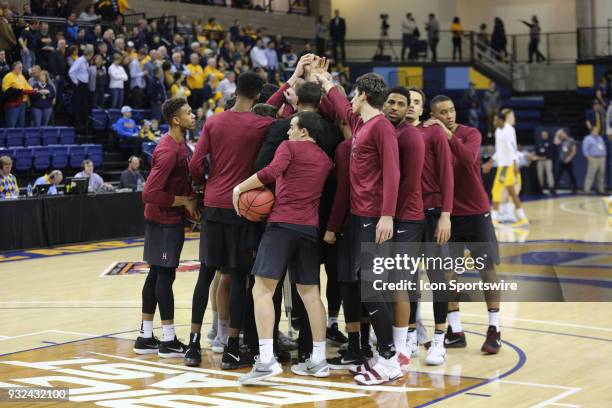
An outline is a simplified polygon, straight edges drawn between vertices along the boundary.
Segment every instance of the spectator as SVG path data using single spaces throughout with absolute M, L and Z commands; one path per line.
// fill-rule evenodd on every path
M 207 78 L 212 75 L 213 76 L 212 87 L 215 88 L 218 86 L 219 81 L 221 81 L 225 76 L 217 67 L 217 61 L 216 57 L 211 57 L 207 59 L 207 64 L 203 71 L 204 78 Z
M 172 97 L 183 97 L 189 99 L 191 95 L 191 90 L 185 86 L 185 77 L 182 73 L 176 72 L 174 75 L 174 82 L 171 87 L 170 91 Z
M 298 60 L 297 55 L 293 52 L 290 44 L 286 44 L 286 51 L 281 57 L 283 77 L 283 81 L 287 81 L 291 77 L 295 71 Z
M 76 13 L 72 12 L 69 16 L 67 20 L 65 30 L 67 37 L 68 42 L 71 43 L 75 41 L 79 30 L 79 27 L 77 23 L 77 18 Z
M 188 16 L 182 15 L 177 19 L 175 30 L 175 33 L 180 36 L 184 36 L 189 41 L 191 41 L 191 36 L 192 38 L 193 34 L 192 24 L 188 22 L 187 17 Z
M 100 16 L 95 13 L 95 9 L 93 4 L 91 4 L 80 14 L 77 20 L 83 22 L 92 22 L 96 21 L 100 19 Z
M 112 126 L 113 129 L 117 134 L 120 138 L 133 138 L 139 136 L 139 131 L 138 127 L 135 122 L 132 118 L 132 111 L 131 107 L 127 106 L 122 106 L 121 111 L 122 117 L 117 120 Z
M 479 50 L 480 49 L 484 51 L 487 48 L 484 46 L 489 46 L 490 44 L 490 39 L 486 24 L 482 23 L 479 28 L 479 31 L 476 36 L 477 38 Z
M 339 46 L 340 48 L 342 57 L 340 61 L 345 62 L 346 58 L 345 49 L 346 23 L 344 18 L 340 17 L 339 9 L 334 11 L 334 18 L 330 22 L 330 28 L 329 30 L 332 42 L 332 47 L 333 59 L 339 62 L 337 50 Z
M 468 122 L 470 126 L 479 129 L 479 119 L 478 114 L 480 103 L 478 95 L 474 83 L 470 82 L 468 90 L 464 93 L 463 98 L 463 103 L 464 107 L 468 110 Z
M 606 113 L 602 104 L 598 99 L 593 99 L 592 109 L 587 112 L 586 119 L 585 123 L 587 128 L 589 131 L 596 127 L 599 129 L 603 129 L 603 124 L 605 123 L 605 119 Z
M 90 68 L 90 80 L 89 89 L 94 95 L 93 100 L 94 104 L 97 108 L 104 109 L 105 103 L 105 94 L 109 81 L 109 76 L 106 68 L 104 64 L 104 58 L 99 54 L 94 57 L 94 64 Z
M 610 89 L 607 77 L 605 75 L 600 78 L 599 83 L 596 89 L 595 97 L 600 103 L 604 108 L 608 106 L 608 104 L 610 97 L 609 93 Z
M 539 183 L 542 189 L 549 188 L 552 194 L 556 194 L 555 190 L 553 170 L 554 150 L 554 145 L 550 138 L 548 131 L 541 131 L 539 140 L 536 141 L 536 151 L 535 151 L 537 163 L 537 174 Z M 544 178 L 545 174 L 546 176 L 546 184 Z
M 218 23 L 214 17 L 210 17 L 207 22 L 208 23 L 204 26 L 204 30 L 207 35 L 213 40 L 217 41 L 221 39 L 221 36 L 223 31 L 223 27 Z
M 455 61 L 457 60 L 457 54 L 460 62 L 462 59 L 462 40 L 463 30 L 460 21 L 460 17 L 454 17 L 451 25 L 452 39 L 452 44 L 453 48 L 452 53 L 452 60 Z
M 149 88 L 149 99 L 151 107 L 152 114 L 152 118 L 158 120 L 156 121 L 161 121 L 162 115 L 161 107 L 163 103 L 168 97 L 168 96 L 164 82 L 164 76 L 163 71 L 161 67 L 155 67 L 153 73 L 153 75 L 150 81 Z
M 327 27 L 325 23 L 322 14 L 318 18 L 315 31 L 316 41 L 316 52 L 318 56 L 323 56 L 325 52 L 325 41 L 327 33 Z
M 13 29 L 8 19 L 4 16 L 0 16 L 0 50 L 11 50 L 16 46 L 17 42 Z
M 414 47 L 414 34 L 417 27 L 414 19 L 411 13 L 407 13 L 405 18 L 402 22 L 402 40 L 401 61 L 405 61 L 405 57 L 404 59 L 406 49 L 410 50 L 409 51 L 409 59 L 413 59 L 411 58 L 414 57 L 415 53 L 413 49 Z
M 134 191 L 140 191 L 144 186 L 144 179 L 143 175 L 139 172 L 140 164 L 140 158 L 134 156 L 130 156 L 128 163 L 128 168 L 121 173 L 119 185 L 119 189 L 128 188 Z
M 33 66 L 36 62 L 36 57 L 35 53 L 38 49 L 40 40 L 40 34 L 38 25 L 38 21 L 34 20 L 21 32 L 18 41 L 21 48 L 21 59 L 25 71 L 28 72 L 31 66 Z
M 496 88 L 496 84 L 491 80 L 489 87 L 485 92 L 482 99 L 482 105 L 485 111 L 487 118 L 487 136 L 492 137 L 495 128 L 493 122 L 494 117 L 499 111 L 501 107 L 501 96 L 500 92 Z
M 609 141 L 612 141 L 612 103 L 610 103 L 607 110 L 606 117 L 606 134 Z
M 109 85 L 111 100 L 111 109 L 119 109 L 123 105 L 124 97 L 124 82 L 128 80 L 127 73 L 121 64 L 122 60 L 122 56 L 118 53 L 113 56 L 113 62 L 108 71 L 110 81 Z
M 2 80 L 6 74 L 8 74 L 11 70 L 10 66 L 7 61 L 6 58 L 6 52 L 4 49 L 0 49 L 0 81 L 3 81 Z
M 430 12 L 428 21 L 426 24 L 425 28 L 427 32 L 428 42 L 430 48 L 432 53 L 432 61 L 437 61 L 437 47 L 439 40 L 439 23 L 435 17 L 435 14 L 431 13 Z
M 258 38 L 255 43 L 250 52 L 250 57 L 253 68 L 260 67 L 266 69 L 268 61 L 264 47 L 262 38 Z
M 53 113 L 53 106 L 55 103 L 56 92 L 54 86 L 49 81 L 49 73 L 46 71 L 41 71 L 39 78 L 32 84 L 32 88 L 36 90 L 36 94 L 32 95 L 30 98 L 31 103 L 32 123 L 34 127 L 48 126 Z
M 225 77 L 219 84 L 216 89 L 217 91 L 221 93 L 222 98 L 226 101 L 230 99 L 234 95 L 236 88 L 236 75 L 234 71 L 228 71 Z
M 531 19 L 531 23 L 523 20 L 519 20 L 529 27 L 529 32 L 530 40 L 528 49 L 529 55 L 529 63 L 533 63 L 533 56 L 536 55 L 536 62 L 542 62 L 547 60 L 540 51 L 539 48 L 540 34 L 541 30 L 537 16 L 533 15 Z
M 152 121 L 147 121 L 149 120 L 144 120 L 139 132 L 140 139 L 143 140 L 145 139 L 151 141 L 158 144 L 159 138 L 155 136 L 155 134 L 151 128 L 152 124 L 152 122 L 153 121 L 157 122 L 157 120 L 153 119 Z
M 270 41 L 264 51 L 267 59 L 268 78 L 268 82 L 275 83 L 275 79 L 279 68 L 279 60 L 278 55 L 276 49 L 276 45 L 275 41 Z
M 230 27 L 229 32 L 231 34 L 231 38 L 234 42 L 242 40 L 240 37 L 240 33 L 241 29 L 240 21 L 237 19 L 235 19 L 233 25 Z
M 606 147 L 604 139 L 600 135 L 600 127 L 594 126 L 591 130 L 589 135 L 584 138 L 582 145 L 583 154 L 587 159 L 587 171 L 584 184 L 584 192 L 589 194 L 595 178 L 597 175 L 598 183 L 598 194 L 606 194 L 605 181 Z
M 145 78 L 148 73 L 142 69 L 143 62 L 147 55 L 147 51 L 145 48 L 141 48 L 138 52 L 138 56 L 129 63 L 130 76 L 130 82 L 131 102 L 133 107 L 140 110 L 143 106 L 143 99 L 146 86 L 146 82 Z
M 74 178 L 89 178 L 88 187 L 88 192 L 95 192 L 103 188 L 105 185 L 103 178 L 101 176 L 94 172 L 94 165 L 92 161 L 87 159 L 82 162 L 82 171 L 75 174 Z
M 29 76 L 28 82 L 32 88 L 34 84 L 40 79 L 41 71 L 41 67 L 38 65 L 33 65 L 28 72 Z
M 560 129 L 556 132 L 555 137 L 554 144 L 558 146 L 559 156 L 559 167 L 555 179 L 555 189 L 559 190 L 559 183 L 560 179 L 565 172 L 567 172 L 569 176 L 573 193 L 576 193 L 577 185 L 573 167 L 573 160 L 576 154 L 576 143 L 573 138 L 569 137 L 564 129 Z
M 12 71 L 5 75 L 2 81 L 2 87 L 6 122 L 6 126 L 10 128 L 25 126 L 25 108 L 28 96 L 36 93 L 22 74 L 23 64 L 19 61 L 12 63 Z
M 90 101 L 88 81 L 89 83 L 89 73 L 88 66 L 94 55 L 93 45 L 87 45 L 85 50 L 83 56 L 79 57 L 72 66 L 69 71 L 69 75 L 76 89 L 74 97 L 76 122 L 77 128 L 83 129 L 86 128 L 89 112 Z
M 203 68 L 199 63 L 199 59 L 198 54 L 192 53 L 190 56 L 190 64 L 187 65 L 187 69 L 189 74 L 187 78 L 187 85 L 191 91 L 191 98 L 189 103 L 193 110 L 201 106 L 204 100 L 204 93 L 205 77 Z
M 59 170 L 54 170 L 50 172 L 50 173 L 40 177 L 35 181 L 34 186 L 45 185 L 51 185 L 47 191 L 47 195 L 56 195 L 60 192 L 57 191 L 57 186 L 59 186 L 63 180 L 63 173 Z
M 500 54 L 505 58 L 507 58 L 507 39 L 505 31 L 504 23 L 499 17 L 495 17 L 493 30 L 491 40 L 491 46 L 493 50 Z
M 176 73 L 177 72 L 184 73 L 189 76 L 189 71 L 185 65 L 183 63 L 182 58 L 183 58 L 181 53 L 179 52 L 174 52 L 172 55 L 172 66 L 171 70 L 172 74 Z
M 204 107 L 201 107 L 197 109 L 196 114 L 196 125 L 194 131 L 195 139 L 198 139 L 201 133 L 206 119 Z
M 8 156 L 0 156 L 0 199 L 15 198 L 19 197 L 19 189 L 16 177 L 11 174 L 12 166 L 12 159 Z

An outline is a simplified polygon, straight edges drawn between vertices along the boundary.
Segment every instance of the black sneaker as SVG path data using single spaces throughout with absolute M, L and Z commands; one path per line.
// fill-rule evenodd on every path
M 200 366 L 202 360 L 201 355 L 201 348 L 199 338 L 194 338 L 193 333 L 190 337 L 190 342 L 187 349 L 186 354 L 185 352 L 184 362 L 186 366 Z
M 329 365 L 330 369 L 337 370 L 348 370 L 352 366 L 363 364 L 365 360 L 363 354 L 349 350 L 346 351 L 337 356 L 327 360 Z
M 225 347 L 222 357 L 221 364 L 221 369 L 226 370 L 232 370 L 247 367 L 251 367 L 254 363 L 254 358 L 251 354 L 240 351 L 237 355 L 229 351 L 228 347 Z
M 332 345 L 336 346 L 340 346 L 343 344 L 348 343 L 348 339 L 338 328 L 338 324 L 333 322 L 332 326 L 327 328 L 326 333 L 326 338 L 328 342 Z
M 488 354 L 497 354 L 502 346 L 501 339 L 501 333 L 496 330 L 495 326 L 489 326 L 487 332 L 486 339 L 482 346 L 481 351 Z
M 466 348 L 467 344 L 464 332 L 460 332 L 454 333 L 452 330 L 451 326 L 448 326 L 447 331 L 445 334 L 444 343 L 445 348 Z
M 277 353 L 273 353 L 277 361 L 278 362 L 282 364 L 286 363 L 291 362 L 292 358 L 291 357 L 291 352 L 289 351 L 278 351 Z
M 149 338 L 139 337 L 135 340 L 135 343 L 133 349 L 134 353 L 142 355 L 147 354 L 153 354 L 158 353 L 159 345 L 160 343 L 158 339 L 154 337 Z
M 164 358 L 179 358 L 184 357 L 187 350 L 187 346 L 179 341 L 177 337 L 172 341 L 164 342 L 160 342 L 159 350 L 158 353 L 159 357 Z

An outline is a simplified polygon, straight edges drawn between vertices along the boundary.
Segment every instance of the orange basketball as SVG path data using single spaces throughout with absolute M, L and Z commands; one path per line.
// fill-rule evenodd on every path
M 239 210 L 241 215 L 250 221 L 255 222 L 260 222 L 266 219 L 270 213 L 274 202 L 274 196 L 272 192 L 263 186 L 262 188 L 247 191 L 241 194 L 239 198 Z

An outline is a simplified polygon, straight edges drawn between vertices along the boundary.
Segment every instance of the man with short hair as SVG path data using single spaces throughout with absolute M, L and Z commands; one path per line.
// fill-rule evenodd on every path
M 605 178 L 605 168 L 607 152 L 606 151 L 606 144 L 600 133 L 600 128 L 596 126 L 592 127 L 589 135 L 587 135 L 583 141 L 582 147 L 583 153 L 587 160 L 587 171 L 584 183 L 584 192 L 588 195 L 591 191 L 591 187 L 596 176 L 598 181 L 597 190 L 598 194 L 603 195 L 606 193 Z
M 119 189 L 125 188 L 129 188 L 133 191 L 138 191 L 138 187 L 144 187 L 144 178 L 139 170 L 140 166 L 140 158 L 134 156 L 130 156 L 128 163 L 128 168 L 121 173 L 119 185 Z
M 76 110 L 75 115 L 77 128 L 81 129 L 85 129 L 88 121 L 90 103 L 89 86 L 89 70 L 88 68 L 94 54 L 94 50 L 92 45 L 87 45 L 82 56 L 77 59 L 70 68 L 69 72 L 69 76 L 75 87 L 74 99 Z
M 184 241 L 184 231 L 183 220 L 185 216 L 200 218 L 189 177 L 188 165 L 190 153 L 185 140 L 186 131 L 195 128 L 195 117 L 185 98 L 170 98 L 162 105 L 162 111 L 170 129 L 161 139 L 154 152 L 149 177 L 142 194 L 144 204 L 145 228 L 144 260 L 151 266 L 142 290 L 142 319 L 140 332 L 132 350 L 137 354 L 151 354 L 156 353 L 163 358 L 183 357 L 187 347 L 176 338 L 174 322 L 174 296 L 172 288 Z M 161 342 L 153 336 L 153 319 L 157 304 L 159 306 L 163 333 Z
M 75 174 L 74 178 L 89 178 L 88 187 L 88 192 L 96 192 L 105 185 L 103 178 L 101 176 L 94 172 L 94 165 L 92 161 L 87 159 L 82 162 L 82 171 Z
M 41 185 L 50 185 L 46 195 L 54 195 L 58 194 L 57 187 L 63 180 L 63 173 L 59 170 L 54 170 L 47 174 L 40 177 L 35 181 L 34 186 Z
M 344 18 L 340 17 L 339 9 L 334 11 L 334 17 L 330 21 L 330 26 L 329 30 L 332 43 L 333 59 L 338 62 L 341 61 L 344 63 L 346 59 L 345 50 L 346 23 Z M 341 60 L 338 59 L 338 46 L 341 50 Z
M 141 48 L 138 52 L 138 56 L 131 61 L 129 65 L 130 84 L 131 100 L 132 106 L 136 109 L 141 109 L 143 105 L 143 99 L 146 86 L 146 77 L 149 72 L 144 71 L 142 67 L 143 60 L 147 57 L 147 51 L 145 48 Z

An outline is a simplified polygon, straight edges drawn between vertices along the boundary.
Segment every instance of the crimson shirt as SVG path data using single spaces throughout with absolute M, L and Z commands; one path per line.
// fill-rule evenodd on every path
M 259 116 L 251 112 L 237 112 L 229 110 L 215 115 L 206 120 L 193 156 L 189 164 L 189 170 L 196 184 L 200 184 L 203 178 L 204 164 L 207 155 L 210 154 L 210 165 L 209 176 L 205 187 L 204 198 L 205 207 L 233 209 L 232 194 L 233 188 L 251 175 L 253 164 L 269 127 L 274 122 L 273 118 Z
M 161 139 L 154 151 L 151 164 L 151 170 L 142 193 L 142 199 L 144 203 L 144 216 L 146 220 L 162 224 L 176 224 L 181 222 L 185 211 L 183 206 L 171 207 L 176 196 L 189 196 L 192 192 L 188 166 L 190 152 L 184 143 L 177 143 L 167 132 Z
M 402 221 L 419 221 L 424 219 L 422 191 L 421 183 L 425 156 L 425 146 L 422 133 L 422 130 L 408 123 L 404 123 L 396 128 L 398 141 L 400 164 L 400 180 L 397 207 L 395 218 Z
M 268 219 L 268 223 L 285 223 L 318 227 L 318 212 L 322 190 L 326 180 L 333 166 L 326 153 L 313 142 L 301 141 L 284 141 L 277 149 L 273 160 L 269 165 L 257 173 L 259 180 L 266 185 L 275 182 L 275 201 L 270 215 Z
M 453 169 L 454 171 L 454 198 L 452 215 L 460 216 L 469 215 L 477 215 L 484 214 L 490 211 L 490 206 L 488 198 L 483 185 L 480 169 L 480 147 L 482 138 L 480 133 L 477 129 L 463 125 L 459 125 L 455 131 L 449 143 L 454 159 Z
M 453 191 L 454 187 L 453 170 L 453 157 L 446 134 L 442 128 L 438 125 L 422 127 L 425 145 L 425 160 L 423 169 L 422 182 L 423 204 L 425 209 L 441 208 L 442 212 L 451 212 L 453 208 Z
M 349 169 L 351 146 L 351 139 L 342 141 L 337 147 L 335 154 L 335 163 L 336 189 L 332 207 L 327 226 L 327 230 L 336 233 L 341 232 L 348 216 L 350 205 L 350 182 Z
M 336 88 L 332 88 L 327 95 L 334 108 L 335 112 L 351 129 L 353 133 L 349 171 L 351 188 L 350 192 L 351 212 L 356 215 L 367 217 L 395 216 L 400 178 L 398 145 L 396 132 L 393 126 L 382 114 L 374 117 L 364 123 L 360 116 L 353 113 L 349 102 Z

